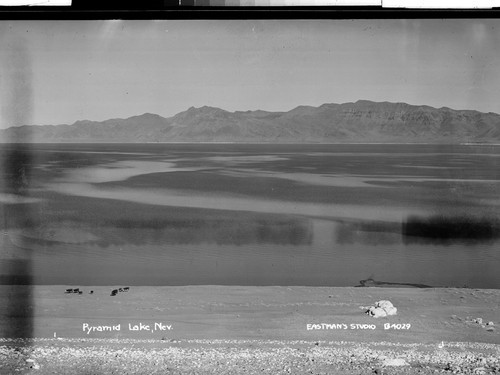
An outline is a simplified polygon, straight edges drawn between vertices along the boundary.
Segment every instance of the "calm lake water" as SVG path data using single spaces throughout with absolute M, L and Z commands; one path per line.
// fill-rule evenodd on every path
M 500 287 L 500 146 L 470 145 L 453 146 L 433 145 L 336 145 L 184 144 L 35 144 L 33 145 L 0 145 L 2 165 L 0 200 L 2 223 L 0 274 L 2 282 L 31 282 L 45 284 L 160 285 L 215 284 L 240 285 L 303 285 L 352 286 L 369 277 L 381 282 L 437 286 Z

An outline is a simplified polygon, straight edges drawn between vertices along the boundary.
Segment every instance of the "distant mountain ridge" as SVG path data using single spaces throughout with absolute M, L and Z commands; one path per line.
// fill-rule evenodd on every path
M 261 110 L 229 112 L 219 108 L 205 106 L 198 108 L 192 107 L 169 118 L 149 113 L 124 119 L 112 119 L 104 121 L 78 121 L 71 125 L 36 125 L 13 127 L 0 131 L 0 140 L 4 142 L 203 142 L 328 143 L 378 143 L 383 142 L 406 143 L 498 143 L 500 139 L 500 114 L 484 113 L 472 110 L 454 110 L 446 107 L 438 108 L 427 106 L 417 106 L 404 103 L 376 102 L 360 100 L 354 103 L 334 104 L 324 104 L 318 107 L 308 106 L 300 106 L 286 112 L 270 112 Z

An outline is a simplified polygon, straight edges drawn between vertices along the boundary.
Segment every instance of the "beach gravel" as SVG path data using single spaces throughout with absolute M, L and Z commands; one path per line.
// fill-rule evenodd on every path
M 183 340 L 81 339 L 42 339 L 16 340 L 0 339 L 0 374 L 159 374 L 370 374 L 435 374 L 439 373 L 458 374 L 500 374 L 500 346 L 495 344 L 463 343 L 443 343 L 440 348 L 432 344 L 398 344 L 386 342 L 374 343 L 251 340 Z

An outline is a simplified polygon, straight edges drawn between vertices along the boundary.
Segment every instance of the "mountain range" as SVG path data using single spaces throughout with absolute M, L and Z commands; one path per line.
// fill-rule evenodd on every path
M 259 110 L 230 112 L 219 108 L 205 106 L 198 108 L 192 107 L 171 117 L 165 118 L 155 114 L 148 113 L 124 119 L 112 119 L 104 121 L 78 121 L 71 125 L 26 125 L 0 130 L 0 140 L 4 142 L 190 142 L 244 142 L 293 143 L 378 143 L 382 142 L 407 143 L 500 143 L 500 115 L 491 112 L 485 113 L 472 110 L 455 110 L 445 107 L 439 108 L 412 105 L 404 103 L 376 102 L 361 100 L 353 103 L 335 104 L 324 104 L 318 107 L 308 106 L 300 106 L 286 112 L 271 112 Z

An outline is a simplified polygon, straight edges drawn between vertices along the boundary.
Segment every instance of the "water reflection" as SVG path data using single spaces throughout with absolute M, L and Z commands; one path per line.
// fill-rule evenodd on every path
M 385 245 L 401 244 L 401 228 L 398 223 L 390 222 L 367 221 L 345 222 L 341 221 L 337 223 L 335 230 L 335 239 L 336 243 L 341 245 L 354 244 L 362 244 L 374 246 Z
M 428 243 L 446 245 L 450 245 L 457 242 L 464 243 L 492 243 L 500 238 L 500 220 L 486 217 L 460 216 L 447 216 L 439 215 L 424 217 L 411 215 L 402 225 L 402 232 L 405 243 Z
M 397 207 L 365 206 L 353 204 L 337 204 L 284 201 L 236 195 L 209 193 L 193 190 L 122 188 L 97 187 L 91 184 L 79 183 L 60 183 L 58 184 L 48 184 L 44 187 L 57 193 L 72 196 L 118 200 L 149 205 L 209 209 L 231 211 L 242 211 L 262 213 L 304 216 L 320 218 L 330 218 L 334 219 L 349 218 L 383 219 L 393 221 L 400 221 L 408 214 L 409 208 Z M 418 213 L 423 210 L 417 208 L 412 208 L 412 212 Z
M 407 244 L 417 243 L 421 244 L 450 245 L 458 243 L 471 245 L 479 243 L 492 244 L 500 238 L 500 221 L 494 218 L 486 217 L 460 216 L 444 216 L 440 215 L 422 216 L 411 215 L 400 224 L 395 222 L 369 221 L 338 221 L 335 228 L 335 239 L 337 244 L 365 244 L 370 245 Z
M 53 246 L 57 244 L 82 244 L 97 245 L 103 247 L 114 245 L 155 245 L 178 244 L 207 244 L 230 245 L 266 244 L 289 245 L 294 246 L 311 244 L 313 235 L 311 225 L 307 220 L 297 219 L 240 219 L 236 217 L 232 220 L 188 219 L 155 219 L 147 220 L 137 219 L 102 220 L 100 224 L 95 226 L 89 226 L 88 223 L 70 222 L 53 223 L 32 228 L 27 227 L 19 231 L 11 231 L 10 236 L 15 243 L 23 242 L 38 245 Z
M 189 171 L 196 171 L 201 168 L 177 168 L 175 163 L 171 161 L 167 162 L 155 161 L 138 161 L 131 160 L 127 161 L 120 161 L 107 164 L 102 164 L 98 167 L 89 167 L 68 171 L 63 177 L 56 179 L 56 182 L 74 182 L 97 183 L 101 183 L 126 180 L 131 177 L 145 174 L 178 172 Z

